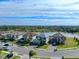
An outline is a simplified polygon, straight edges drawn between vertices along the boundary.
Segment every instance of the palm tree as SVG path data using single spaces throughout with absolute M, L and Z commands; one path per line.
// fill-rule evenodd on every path
M 31 59 L 32 56 L 36 55 L 36 52 L 34 50 L 30 50 L 29 53 L 29 59 Z

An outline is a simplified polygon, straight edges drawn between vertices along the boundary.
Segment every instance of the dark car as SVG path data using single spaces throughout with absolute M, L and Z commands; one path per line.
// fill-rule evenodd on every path
M 4 44 L 4 46 L 9 46 L 9 44 Z

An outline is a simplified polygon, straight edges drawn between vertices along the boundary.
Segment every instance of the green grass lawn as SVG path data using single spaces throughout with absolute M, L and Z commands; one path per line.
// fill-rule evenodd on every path
M 79 59 L 79 58 L 64 58 L 67 59 Z
M 13 56 L 13 57 L 9 59 L 20 59 L 20 57 L 18 56 Z
M 42 57 L 33 57 L 36 59 L 52 59 L 48 57 L 45 57 L 47 58 Z
M 79 32 L 75 32 L 75 34 L 79 34 Z
M 7 53 L 5 53 L 2 51 L 0 51 L 0 57 L 7 55 Z
M 39 46 L 36 48 L 46 49 L 50 46 L 48 45 L 42 45 L 44 46 Z
M 34 58 L 37 59 L 52 59 L 50 58 Z
M 1 51 L 0 52 L 0 57 L 2 58 L 8 54 L 8 53 Z M 15 56 L 15 55 L 11 58 L 9 59 L 20 59 L 20 57 L 19 56 Z
M 79 43 L 72 38 L 66 38 L 65 43 L 64 45 L 58 45 L 57 47 L 58 49 L 67 48 L 77 47 L 78 45 L 77 44 Z

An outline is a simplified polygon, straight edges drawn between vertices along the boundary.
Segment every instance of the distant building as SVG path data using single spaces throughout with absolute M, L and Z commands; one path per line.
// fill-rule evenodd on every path
M 53 44 L 51 45 L 55 46 L 59 44 L 64 44 L 65 38 L 61 33 L 58 33 L 54 34 L 54 35 L 49 37 L 49 44 Z

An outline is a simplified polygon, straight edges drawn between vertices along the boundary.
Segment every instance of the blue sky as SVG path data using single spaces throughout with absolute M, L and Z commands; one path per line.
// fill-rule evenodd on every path
M 77 25 L 78 27 L 79 23 L 79 0 L 0 0 L 0 25 L 37 25 L 35 26 L 40 25 L 74 25 L 72 26 Z

